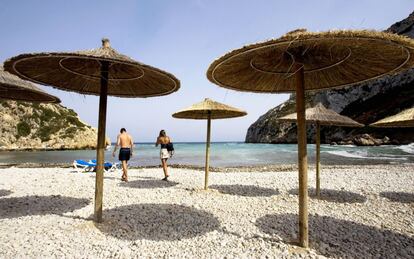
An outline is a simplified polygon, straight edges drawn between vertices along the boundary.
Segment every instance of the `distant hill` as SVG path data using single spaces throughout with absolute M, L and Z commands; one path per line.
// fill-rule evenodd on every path
M 357 86 L 340 89 L 306 93 L 306 106 L 309 107 L 313 106 L 320 102 L 325 106 L 364 124 L 369 124 L 383 118 L 397 113 L 402 110 L 414 106 L 414 68 L 404 73 L 373 81 L 369 83 L 363 83 Z M 354 129 L 334 127 L 322 127 L 321 140 L 324 143 L 332 143 L 366 145 L 409 143 L 414 142 L 414 129 L 381 129 L 366 127 L 367 128 Z M 250 126 L 247 132 L 245 141 L 249 143 L 296 143 L 296 128 L 295 124 L 282 124 L 277 122 L 276 118 L 295 112 L 295 95 L 291 94 L 289 100 L 270 110 Z M 387 31 L 388 32 L 399 34 L 414 38 L 414 11 L 409 17 L 392 25 Z M 308 141 L 313 142 L 315 130 L 314 126 L 309 126 L 307 131 Z
M 6 150 L 37 149 L 91 149 L 96 147 L 97 137 L 97 129 L 90 126 L 80 120 L 76 112 L 59 104 L 43 104 L 4 100 L 0 100 L 0 150 Z M 109 139 L 106 140 L 110 144 Z

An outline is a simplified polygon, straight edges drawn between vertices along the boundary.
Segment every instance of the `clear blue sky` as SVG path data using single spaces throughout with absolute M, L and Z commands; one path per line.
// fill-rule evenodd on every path
M 26 52 L 59 51 L 69 51 L 95 48 L 100 46 L 102 37 L 110 38 L 112 46 L 122 53 L 142 62 L 171 72 L 181 80 L 181 89 L 172 95 L 154 98 L 123 99 L 111 97 L 108 101 L 107 134 L 113 141 L 120 127 L 126 127 L 137 142 L 154 141 L 160 129 L 165 129 L 174 141 L 205 141 L 206 121 L 183 120 L 173 119 L 170 115 L 177 110 L 186 107 L 207 97 L 246 110 L 249 115 L 242 118 L 212 121 L 212 141 L 237 141 L 244 140 L 247 129 L 259 116 L 287 99 L 287 94 L 264 94 L 242 93 L 224 89 L 210 83 L 205 76 L 208 66 L 214 59 L 235 48 L 255 42 L 277 37 L 293 29 L 304 28 L 313 31 L 322 31 L 332 29 L 371 29 L 384 30 L 392 24 L 405 18 L 414 10 L 414 0 L 292 0 L 288 1 L 264 0 L 249 1 L 245 0 L 152 0 L 145 1 L 73 0 L 69 1 L 59 0 L 24 1 L 20 0 L 2 0 L 0 11 L 0 60 Z M 60 97 L 63 105 L 73 109 L 78 113 L 82 120 L 96 127 L 98 114 L 98 97 L 81 95 L 41 86 L 47 91 Z

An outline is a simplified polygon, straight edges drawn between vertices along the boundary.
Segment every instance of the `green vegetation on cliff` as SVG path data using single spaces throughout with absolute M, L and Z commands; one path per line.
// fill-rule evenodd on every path
M 21 137 L 25 137 L 29 135 L 31 131 L 30 125 L 27 122 L 23 121 L 22 121 L 17 124 L 17 133 L 16 137 L 17 139 Z
M 0 100 L 0 149 L 4 149 L 8 150 L 13 149 L 77 149 L 94 148 L 96 145 L 96 138 L 97 130 L 82 122 L 75 111 L 67 108 L 59 104 L 45 104 L 6 100 Z
M 83 131 L 87 126 L 79 120 L 76 113 L 71 109 L 60 109 L 58 112 L 42 105 L 36 103 L 32 105 L 33 109 L 33 113 L 30 117 L 30 119 L 35 120 L 39 127 L 37 131 L 33 136 L 40 138 L 42 142 L 50 140 L 51 135 L 55 134 L 60 131 L 59 137 L 64 138 L 73 138 L 77 130 Z M 24 119 L 29 119 L 27 117 Z

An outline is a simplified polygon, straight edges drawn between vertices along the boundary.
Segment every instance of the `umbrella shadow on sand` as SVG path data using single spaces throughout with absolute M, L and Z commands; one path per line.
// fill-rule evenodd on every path
M 105 211 L 104 223 L 95 223 L 96 227 L 105 234 L 110 235 L 119 239 L 128 240 L 137 240 L 142 239 L 159 241 L 164 240 L 172 241 L 190 238 L 210 232 L 219 228 L 220 224 L 219 220 L 212 214 L 208 212 L 185 206 L 173 204 L 136 204 L 113 208 Z
M 71 212 L 78 209 L 82 208 L 86 206 L 90 203 L 89 199 L 68 197 L 58 195 L 44 196 L 39 196 L 36 195 L 32 196 L 17 197 L 5 198 L 0 198 L 0 219 L 7 218 L 15 218 L 25 216 L 55 214 L 59 215 L 67 212 Z
M 367 201 L 366 197 L 357 193 L 355 193 L 347 191 L 340 190 L 326 189 L 321 189 L 320 194 L 320 198 L 318 199 L 331 202 L 346 203 L 363 203 Z M 316 193 L 316 189 L 314 188 L 310 188 L 308 189 L 309 197 L 317 199 Z M 288 191 L 288 193 L 294 195 L 298 195 L 298 189 L 292 189 Z
M 7 196 L 11 194 L 12 192 L 10 190 L 0 189 L 0 197 Z
M 393 202 L 408 203 L 414 203 L 414 193 L 398 192 L 381 192 L 379 196 L 384 197 Z
M 277 189 L 267 188 L 251 185 L 244 185 L 237 184 L 233 185 L 213 185 L 209 188 L 214 189 L 219 191 L 220 193 L 233 195 L 251 197 L 268 197 L 279 194 L 279 191 Z
M 160 179 L 156 180 L 137 180 L 126 182 L 120 183 L 120 186 L 125 187 L 143 189 L 148 189 L 161 188 L 165 188 L 172 187 L 178 184 L 177 182 L 168 181 L 164 181 Z
M 389 230 L 383 230 L 379 228 L 358 223 L 326 216 L 321 216 L 309 215 L 310 246 L 321 254 L 328 257 L 343 258 L 369 258 L 373 257 L 377 258 L 413 258 L 414 254 L 414 239 L 406 235 L 397 233 Z M 256 220 L 256 226 L 262 231 L 271 235 L 276 235 L 288 242 L 296 237 L 295 229 L 297 228 L 298 218 L 296 214 L 276 214 L 274 215 L 267 215 Z

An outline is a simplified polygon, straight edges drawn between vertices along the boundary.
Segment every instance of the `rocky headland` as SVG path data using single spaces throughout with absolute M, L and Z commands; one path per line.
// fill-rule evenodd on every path
M 366 125 L 388 116 L 395 114 L 414 105 L 414 68 L 404 73 L 376 80 L 347 88 L 307 93 L 306 98 L 307 108 L 316 105 L 319 101 L 326 107 Z M 334 127 L 322 127 L 321 143 L 365 145 L 404 144 L 414 142 L 414 131 L 410 129 L 389 129 L 365 127 L 357 129 Z M 296 143 L 296 125 L 288 123 L 279 123 L 276 119 L 285 115 L 295 112 L 295 96 L 293 93 L 288 100 L 280 105 L 268 111 L 249 127 L 245 141 L 249 143 Z M 403 35 L 414 38 L 414 11 L 409 17 L 392 25 L 387 32 Z M 314 142 L 315 126 L 309 125 L 307 129 L 308 142 Z
M 76 149 L 95 149 L 97 141 L 97 129 L 92 127 L 81 121 L 76 112 L 59 104 L 45 104 L 0 100 L 0 150 L 53 150 Z M 109 138 L 106 143 L 110 143 Z

